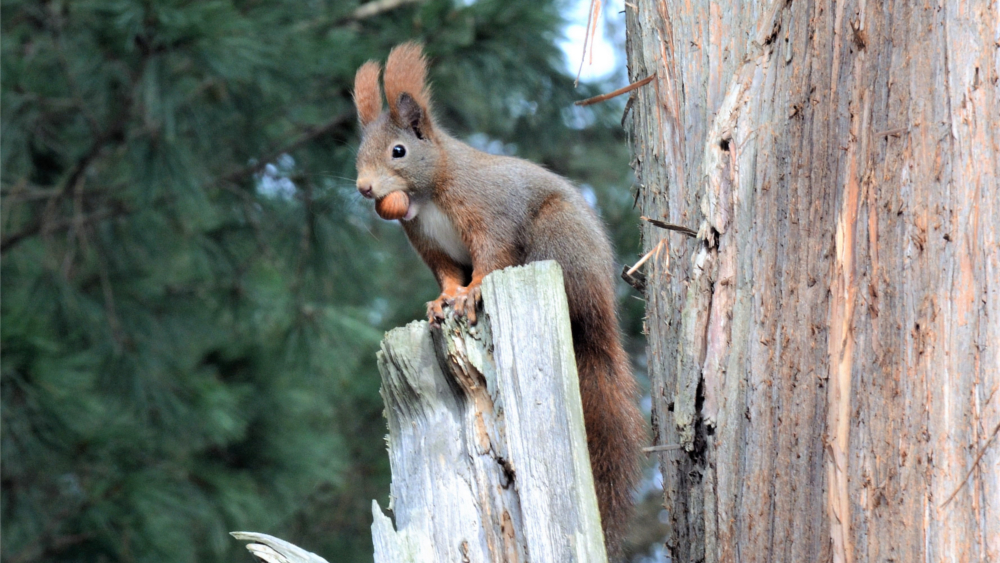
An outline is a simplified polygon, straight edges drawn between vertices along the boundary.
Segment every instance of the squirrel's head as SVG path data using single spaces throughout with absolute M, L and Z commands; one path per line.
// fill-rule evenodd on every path
M 437 129 L 431 113 L 429 88 L 426 83 L 426 60 L 418 43 L 408 42 L 395 47 L 391 52 L 386 63 L 384 83 L 389 109 L 382 112 L 382 97 L 379 85 L 380 65 L 371 60 L 359 68 L 355 78 L 354 99 L 362 129 L 362 139 L 357 158 L 357 187 L 363 196 L 380 200 L 392 192 L 403 191 L 415 205 L 410 204 L 404 219 L 412 218 L 418 206 L 429 198 L 433 189 L 441 157 Z

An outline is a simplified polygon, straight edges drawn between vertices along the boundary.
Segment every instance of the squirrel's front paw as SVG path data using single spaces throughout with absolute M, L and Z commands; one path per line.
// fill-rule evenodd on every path
M 476 283 L 466 287 L 461 287 L 456 291 L 456 295 L 454 299 L 454 309 L 457 315 L 466 315 L 470 324 L 474 326 L 477 322 L 477 308 L 481 301 L 481 289 L 480 284 Z
M 436 326 L 445 319 L 444 307 L 451 304 L 453 300 L 453 296 L 446 296 L 445 294 L 441 294 L 438 298 L 427 303 L 427 317 L 430 324 Z

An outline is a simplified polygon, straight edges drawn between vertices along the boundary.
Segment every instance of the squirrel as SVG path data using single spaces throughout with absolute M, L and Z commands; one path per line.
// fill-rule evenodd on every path
M 357 157 L 357 188 L 364 197 L 376 200 L 376 209 L 383 218 L 399 219 L 412 245 L 432 271 L 441 289 L 440 296 L 426 305 L 431 325 L 443 320 L 445 305 L 475 324 L 482 279 L 491 271 L 541 260 L 555 260 L 563 270 L 590 456 L 606 544 L 613 555 L 619 552 L 640 474 L 639 454 L 645 433 L 643 418 L 636 404 L 637 388 L 620 336 L 616 305 L 612 248 L 599 218 L 576 188 L 565 179 L 527 160 L 484 153 L 450 136 L 434 120 L 426 76 L 427 63 L 419 43 L 409 42 L 396 46 L 387 58 L 383 80 L 389 110 L 383 112 L 379 63 L 370 60 L 357 70 L 353 94 L 363 135 Z

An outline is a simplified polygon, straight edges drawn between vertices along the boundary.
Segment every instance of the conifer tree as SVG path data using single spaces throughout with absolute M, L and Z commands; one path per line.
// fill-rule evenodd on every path
M 354 190 L 354 153 L 358 136 L 349 92 L 355 70 L 365 59 L 384 58 L 392 46 L 412 37 L 426 42 L 440 121 L 460 136 L 490 149 L 514 152 L 592 186 L 606 219 L 630 219 L 627 159 L 617 124 L 621 106 L 587 109 L 588 127 L 572 127 L 570 102 L 596 92 L 585 86 L 574 90 L 556 43 L 561 23 L 554 0 L 427 1 L 396 4 L 339 2 L 85 0 L 73 2 L 11 0 L 2 5 L 2 358 L 2 557 L 4 561 L 197 561 L 246 560 L 227 531 L 248 528 L 270 532 L 345 561 L 370 560 L 369 501 L 387 494 L 388 470 L 381 439 L 385 432 L 374 357 L 383 330 L 422 316 L 423 303 L 436 295 L 435 284 L 394 223 L 381 222 Z M 636 243 L 624 234 L 619 246 L 630 251 Z

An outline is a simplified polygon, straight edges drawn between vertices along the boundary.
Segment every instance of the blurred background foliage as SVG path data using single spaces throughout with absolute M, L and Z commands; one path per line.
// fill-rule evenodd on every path
M 337 561 L 370 561 L 370 499 L 386 504 L 389 479 L 375 355 L 383 331 L 423 316 L 423 303 L 436 296 L 436 285 L 395 224 L 379 220 L 354 188 L 354 155 L 359 137 L 350 94 L 354 70 L 368 58 L 384 59 L 392 46 L 413 37 L 427 43 L 438 118 L 449 130 L 482 149 L 525 156 L 581 184 L 608 223 L 624 262 L 639 249 L 627 148 L 619 123 L 623 100 L 579 110 L 570 104 L 608 87 L 597 83 L 574 89 L 558 42 L 564 6 L 555 0 L 405 1 L 134 0 L 4 1 L 2 7 L 2 384 L 2 559 L 8 563 L 43 561 L 249 561 L 247 553 L 226 532 L 247 529 L 275 534 Z M 624 325 L 635 352 L 643 305 L 622 288 Z

